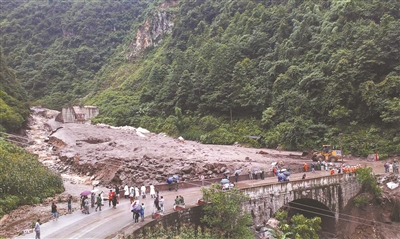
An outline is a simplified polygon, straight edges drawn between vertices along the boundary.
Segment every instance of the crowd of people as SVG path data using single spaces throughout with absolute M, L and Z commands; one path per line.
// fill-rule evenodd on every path
M 386 173 L 394 173 L 399 174 L 399 171 L 398 164 L 397 160 L 392 161 L 394 162 L 385 162 L 384 166 L 385 172 Z
M 339 173 L 355 174 L 357 169 L 361 167 L 361 165 L 360 164 L 356 165 L 350 165 L 342 163 L 331 163 L 333 162 L 328 163 L 324 161 L 319 161 L 315 162 L 310 162 L 311 172 L 315 172 L 316 170 L 327 171 L 332 175 Z M 309 171 L 309 167 L 307 162 L 305 162 L 303 166 L 304 173 Z

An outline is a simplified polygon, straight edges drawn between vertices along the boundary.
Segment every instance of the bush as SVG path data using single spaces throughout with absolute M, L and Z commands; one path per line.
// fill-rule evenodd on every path
M 362 209 L 366 207 L 368 202 L 368 197 L 364 195 L 362 196 L 360 196 L 354 199 L 355 205 L 358 208 L 362 208 Z
M 356 181 L 362 184 L 362 190 L 366 192 L 369 192 L 373 194 L 375 198 L 380 198 L 382 194 L 382 189 L 378 186 L 377 181 L 375 175 L 372 174 L 372 168 L 368 167 L 369 168 L 361 168 L 357 169 L 356 174 Z

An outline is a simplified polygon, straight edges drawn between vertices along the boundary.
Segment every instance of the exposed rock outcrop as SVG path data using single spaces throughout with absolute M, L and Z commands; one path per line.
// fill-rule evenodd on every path
M 173 20 L 174 14 L 169 10 L 177 6 L 177 1 L 167 1 L 160 5 L 158 11 L 156 11 L 152 19 L 147 19 L 143 25 L 138 28 L 135 37 L 128 47 L 128 53 L 126 56 L 128 60 L 132 60 L 140 56 L 140 53 L 145 49 L 150 46 L 156 46 L 162 42 L 164 36 L 172 32 L 173 24 L 174 26 Z

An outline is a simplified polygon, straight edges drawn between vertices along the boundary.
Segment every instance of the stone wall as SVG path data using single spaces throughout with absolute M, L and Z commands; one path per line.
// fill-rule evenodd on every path
M 164 215 L 164 216 L 155 220 L 150 221 L 146 224 L 141 227 L 125 238 L 129 239 L 138 238 L 147 238 L 144 236 L 149 235 L 149 232 L 156 232 L 160 230 L 173 229 L 179 231 L 182 227 L 187 226 L 198 228 L 205 227 L 205 224 L 201 223 L 200 219 L 203 216 L 202 211 L 202 205 L 184 209 L 184 210 L 180 211 L 176 211 L 172 213 Z

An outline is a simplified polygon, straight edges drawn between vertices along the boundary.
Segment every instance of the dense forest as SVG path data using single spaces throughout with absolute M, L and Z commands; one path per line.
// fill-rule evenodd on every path
M 306 0 L 237 0 L 219 1 L 205 0 L 157 1 L 133 0 L 63 1 L 59 0 L 6 2 L 1 10 L 0 21 L 1 44 L 9 63 L 29 94 L 29 100 L 33 103 L 56 109 L 73 104 L 93 104 L 100 108 L 100 116 L 94 121 L 118 125 L 142 126 L 156 132 L 162 132 L 206 143 L 230 144 L 236 141 L 247 145 L 303 150 L 320 147 L 326 143 L 339 147 L 341 140 L 345 153 L 363 156 L 379 151 L 382 157 L 400 153 L 400 4 L 398 0 Z M 159 18 L 166 12 L 172 16 L 172 33 L 164 35 L 134 58 L 129 58 L 130 46 L 138 37 L 137 33 L 149 20 Z M 147 29 L 148 36 L 159 27 L 154 23 Z M 252 139 L 249 135 L 263 136 L 257 140 Z

